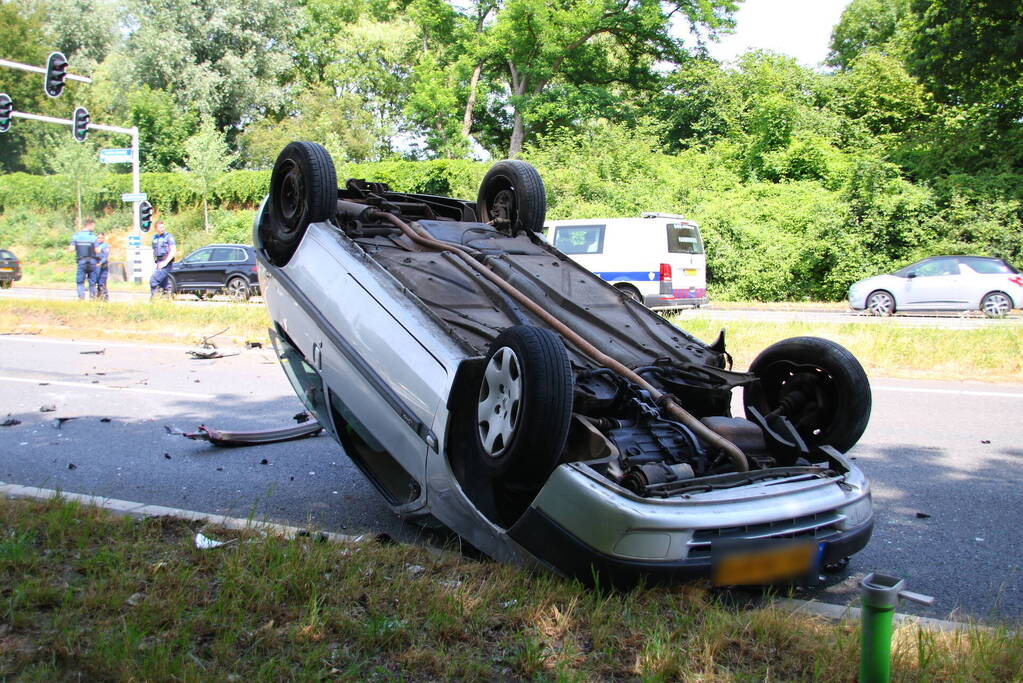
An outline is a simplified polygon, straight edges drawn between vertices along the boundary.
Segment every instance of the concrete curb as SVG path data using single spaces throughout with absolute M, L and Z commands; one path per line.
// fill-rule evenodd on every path
M 49 489 L 17 485 L 0 482 L 0 495 L 14 499 L 24 498 L 46 500 L 56 497 L 102 508 L 115 514 L 142 518 L 166 516 L 180 519 L 203 522 L 237 530 L 252 530 L 285 538 L 312 537 L 334 543 L 345 544 L 357 543 L 373 539 L 371 535 L 346 535 L 242 518 L 231 517 L 213 514 L 89 495 L 65 492 Z
M 821 602 L 790 599 L 776 599 L 772 603 L 781 609 L 797 614 L 811 614 L 835 621 L 854 620 L 861 621 L 861 609 L 856 607 Z M 896 625 L 909 626 L 915 625 L 921 628 L 946 632 L 991 631 L 996 630 L 990 627 L 974 623 L 957 622 L 900 613 L 895 613 L 893 620 Z

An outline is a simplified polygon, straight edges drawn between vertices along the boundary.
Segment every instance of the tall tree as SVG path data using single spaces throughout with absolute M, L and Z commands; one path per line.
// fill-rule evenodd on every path
M 533 99 L 544 92 L 557 79 L 569 75 L 577 83 L 627 81 L 650 73 L 658 61 L 677 62 L 685 53 L 682 41 L 671 36 L 672 21 L 677 15 L 698 36 L 715 36 L 718 30 L 732 26 L 731 16 L 738 4 L 736 0 L 676 0 L 666 3 L 655 0 L 562 0 L 553 3 L 548 0 L 508 0 L 498 12 L 493 28 L 488 33 L 488 55 L 490 62 L 503 72 L 508 88 L 508 105 L 514 110 L 509 155 L 518 156 L 526 136 L 525 116 Z
M 128 73 L 122 75 L 126 93 L 139 84 L 173 93 L 179 107 L 212 118 L 218 129 L 240 128 L 250 120 L 283 105 L 285 92 L 284 87 L 292 72 L 293 41 L 298 25 L 299 12 L 295 0 L 130 0 L 127 17 L 128 25 L 133 28 L 125 50 L 131 57 Z
M 205 118 L 198 132 L 184 143 L 185 158 L 188 172 L 188 181 L 192 188 L 202 199 L 205 232 L 210 232 L 208 201 L 213 183 L 223 174 L 231 163 L 237 158 L 231 154 L 222 134 L 215 126 L 211 118 Z
M 910 34 L 912 21 L 911 0 L 852 0 L 843 12 L 839 22 L 833 29 L 827 64 L 847 70 L 855 58 L 869 48 L 889 54 L 903 51 L 905 40 L 901 34 Z M 898 57 L 902 54 L 891 55 Z
M 90 139 L 83 143 L 77 143 L 68 136 L 63 144 L 56 147 L 50 160 L 51 170 L 66 177 L 75 190 L 75 201 L 78 227 L 82 227 L 83 213 L 83 204 L 94 195 L 99 188 L 102 169 L 98 161 L 97 146 Z

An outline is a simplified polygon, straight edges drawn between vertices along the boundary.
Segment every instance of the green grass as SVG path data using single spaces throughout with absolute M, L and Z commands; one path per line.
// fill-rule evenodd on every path
M 857 676 L 859 637 L 856 623 L 835 624 L 770 608 L 731 608 L 699 585 L 641 588 L 623 594 L 593 591 L 552 575 L 466 559 L 453 553 L 437 555 L 415 546 L 366 544 L 343 546 L 222 531 L 209 533 L 223 539 L 242 536 L 238 542 L 213 550 L 198 551 L 192 543 L 197 523 L 162 518 L 142 520 L 114 517 L 96 509 L 55 500 L 0 502 L 0 679 L 27 680 L 273 680 L 277 679 L 408 680 L 788 680 L 849 681 Z M 936 633 L 905 625 L 897 629 L 893 650 L 894 681 L 942 680 L 1001 681 L 1023 678 L 1023 637 L 1004 629 Z
M 712 341 L 723 327 L 727 331 L 727 348 L 734 358 L 736 369 L 746 369 L 760 350 L 783 338 L 806 335 L 827 337 L 845 346 L 856 355 L 870 376 L 1002 382 L 1023 382 L 1023 326 L 1002 326 L 963 330 L 920 328 L 885 324 L 713 321 L 698 317 L 698 312 L 688 314 L 681 322 L 685 329 L 706 342 Z M 163 301 L 116 302 L 101 304 L 91 302 L 5 299 L 0 302 L 0 333 L 36 333 L 49 336 L 176 343 L 190 343 L 227 328 L 218 340 L 226 343 L 265 340 L 270 317 L 263 305 L 184 305 Z

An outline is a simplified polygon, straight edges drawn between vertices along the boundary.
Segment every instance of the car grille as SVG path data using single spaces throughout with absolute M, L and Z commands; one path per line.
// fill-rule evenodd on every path
M 844 515 L 834 511 L 829 511 L 811 515 L 761 524 L 694 531 L 693 539 L 688 542 L 689 558 L 709 557 L 714 541 L 745 539 L 762 539 L 766 538 L 787 539 L 813 539 L 819 541 L 826 540 L 840 533 L 837 524 L 845 519 Z

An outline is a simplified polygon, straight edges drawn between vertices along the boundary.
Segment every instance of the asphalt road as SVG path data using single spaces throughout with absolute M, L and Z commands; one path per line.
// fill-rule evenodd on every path
M 289 443 L 223 450 L 167 433 L 166 426 L 189 431 L 202 423 L 224 429 L 257 429 L 288 425 L 302 408 L 269 350 L 250 350 L 219 360 L 189 360 L 184 347 L 126 345 L 0 336 L 0 422 L 8 413 L 22 424 L 0 428 L 0 481 L 218 513 L 318 526 L 329 530 L 382 532 L 404 541 L 424 540 L 422 531 L 398 521 L 334 443 L 324 436 Z M 933 609 L 904 603 L 900 610 L 930 616 L 967 615 L 992 621 L 1023 619 L 1023 529 L 1019 512 L 1023 504 L 1023 385 L 951 383 L 876 379 L 872 421 L 860 444 L 850 453 L 872 480 L 878 523 L 871 543 L 830 586 L 802 594 L 842 604 L 855 599 L 858 579 L 871 570 L 907 578 L 909 589 L 938 597 Z M 73 418 L 57 428 L 57 418 Z

